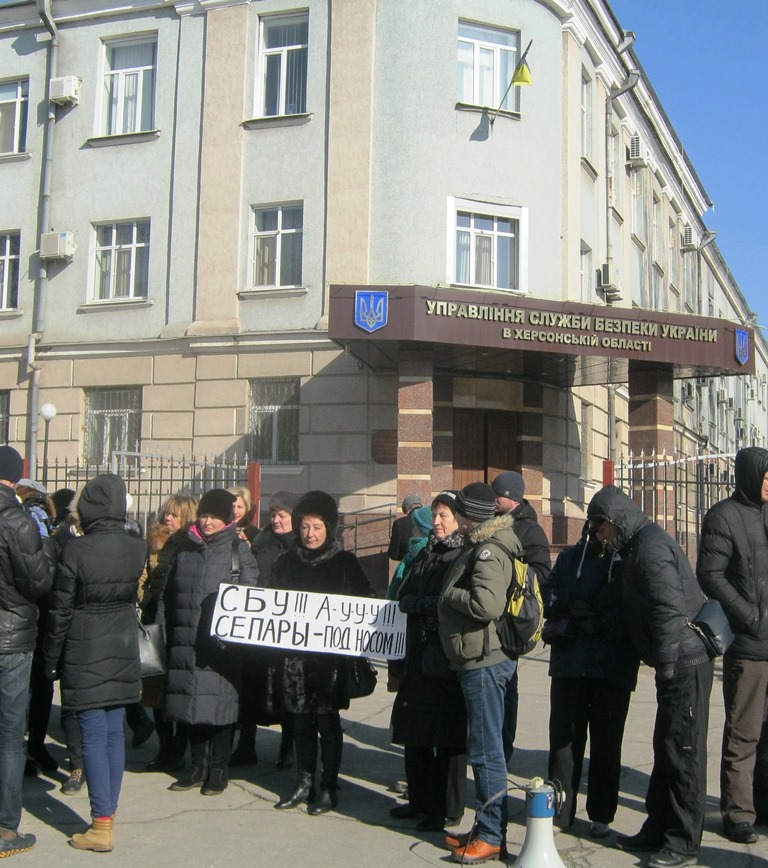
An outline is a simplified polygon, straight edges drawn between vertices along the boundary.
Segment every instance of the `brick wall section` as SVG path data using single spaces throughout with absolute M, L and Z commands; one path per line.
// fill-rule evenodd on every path
M 408 494 L 416 494 L 423 498 L 425 503 L 430 502 L 432 489 L 433 431 L 433 367 L 431 354 L 427 353 L 403 354 L 399 364 L 398 382 L 398 503 Z

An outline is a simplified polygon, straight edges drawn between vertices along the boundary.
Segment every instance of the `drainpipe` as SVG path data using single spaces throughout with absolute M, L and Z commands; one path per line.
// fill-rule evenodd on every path
M 611 147 L 613 112 L 613 103 L 618 97 L 634 88 L 640 81 L 640 73 L 633 68 L 619 87 L 610 89 L 606 102 L 605 135 L 605 199 L 606 239 L 606 262 L 610 269 L 612 263 L 611 220 L 610 214 L 611 166 L 610 153 Z M 608 363 L 607 408 L 608 421 L 609 459 L 614 462 L 616 458 L 616 434 L 615 385 L 611 382 L 613 370 L 612 360 L 609 356 Z M 613 303 L 610 299 L 606 299 L 609 306 Z M 619 54 L 624 53 L 620 47 Z M 623 50 L 629 47 L 630 42 Z
M 50 100 L 50 80 L 56 76 L 58 48 L 58 32 L 52 16 L 50 0 L 36 0 L 37 10 L 41 20 L 51 37 L 47 52 L 47 66 L 46 89 L 47 117 L 44 133 L 43 159 L 41 170 L 40 198 L 38 208 L 38 243 L 41 234 L 49 230 L 50 198 L 54 133 L 56 120 L 55 107 Z M 27 454 L 29 461 L 31 478 L 36 478 L 37 470 L 38 423 L 39 413 L 39 367 L 36 360 L 37 345 L 43 338 L 45 318 L 45 306 L 48 278 L 46 261 L 40 258 L 35 288 L 33 308 L 33 323 L 27 350 L 27 366 L 31 373 L 28 401 L 28 423 Z

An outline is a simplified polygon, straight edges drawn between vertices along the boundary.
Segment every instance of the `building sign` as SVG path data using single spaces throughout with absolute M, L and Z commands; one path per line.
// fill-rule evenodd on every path
M 232 584 L 221 584 L 219 590 L 211 626 L 211 635 L 227 642 L 276 648 L 288 651 L 306 651 L 390 659 L 404 658 L 406 616 L 399 611 L 397 602 L 372 598 L 329 594 L 272 590 Z
M 719 318 L 604 305 L 552 301 L 497 292 L 483 292 L 419 286 L 368 287 L 331 286 L 329 337 L 342 341 L 364 340 L 442 344 L 608 357 L 753 373 L 754 357 L 749 348 L 753 337 L 752 330 Z M 362 325 L 359 317 L 368 316 Z

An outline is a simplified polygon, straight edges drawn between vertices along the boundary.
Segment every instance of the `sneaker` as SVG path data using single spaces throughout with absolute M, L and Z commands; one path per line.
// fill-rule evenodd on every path
M 661 846 L 661 842 L 653 840 L 644 833 L 640 832 L 633 836 L 619 835 L 617 838 L 616 845 L 619 850 L 641 852 L 651 852 L 655 851 Z
M 68 778 L 61 787 L 60 790 L 63 794 L 74 794 L 79 792 L 82 788 L 84 780 L 84 773 L 83 769 L 76 768 L 78 769 L 73 769 Z
M 589 826 L 589 835 L 594 838 L 606 838 L 610 833 L 610 828 L 609 824 L 597 821 L 592 821 Z
M 17 831 L 10 840 L 0 836 L 0 858 L 8 857 L 30 850 L 36 844 L 36 837 L 32 834 L 20 834 Z
M 649 858 L 648 864 L 648 868 L 683 868 L 683 866 L 694 865 L 698 861 L 697 856 L 679 854 L 666 848 L 664 848 Z
M 457 848 L 452 851 L 452 860 L 464 864 L 479 864 L 494 860 L 504 859 L 501 853 L 501 846 L 495 846 L 479 838 L 474 838 L 465 845 Z
M 752 824 L 748 822 L 742 822 L 733 824 L 728 823 L 724 824 L 724 832 L 725 836 L 735 843 L 746 844 L 756 843 L 759 838 Z

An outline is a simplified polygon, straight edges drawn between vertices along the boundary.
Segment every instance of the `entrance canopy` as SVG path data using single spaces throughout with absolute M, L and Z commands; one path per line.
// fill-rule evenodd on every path
M 628 362 L 633 368 L 671 366 L 675 378 L 754 374 L 753 331 L 749 327 L 718 318 L 648 310 L 552 301 L 497 292 L 414 286 L 370 286 L 336 285 L 330 287 L 329 336 L 374 370 L 396 370 L 401 351 L 433 348 L 436 370 L 457 375 L 536 379 L 563 387 L 626 381 Z

